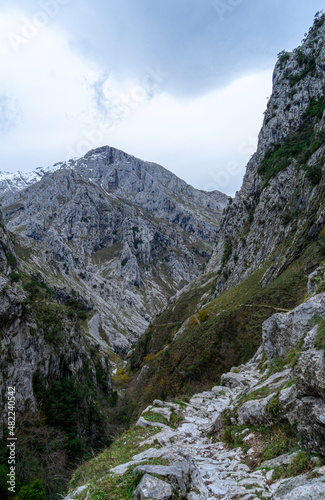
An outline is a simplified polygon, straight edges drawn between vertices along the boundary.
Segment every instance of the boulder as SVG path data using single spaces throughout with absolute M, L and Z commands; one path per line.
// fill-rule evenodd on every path
M 272 491 L 274 500 L 325 500 L 325 490 L 324 486 L 325 482 L 325 469 L 324 468 L 315 469 L 313 475 L 317 476 L 312 478 L 308 473 L 303 475 L 285 480 L 279 481 L 272 486 Z
M 273 359 L 279 357 L 285 357 L 292 348 L 296 347 L 300 340 L 310 331 L 314 317 L 320 314 L 325 320 L 325 293 L 315 296 L 288 313 L 279 313 L 275 314 L 266 320 L 263 324 L 263 337 L 264 349 L 268 359 Z
M 241 406 L 238 411 L 238 421 L 239 425 L 247 424 L 254 425 L 259 425 L 261 424 L 266 425 L 270 425 L 272 422 L 272 417 L 267 408 L 268 404 L 276 394 L 272 394 L 267 397 L 262 399 L 252 400 L 248 401 Z
M 173 490 L 170 484 L 148 474 L 145 474 L 140 483 L 136 489 L 133 495 L 136 499 L 140 500 L 144 499 L 159 500 L 167 500 L 171 499 L 173 494 Z
M 230 372 L 229 373 L 223 374 L 221 377 L 221 385 L 223 386 L 235 388 L 238 387 L 242 387 L 247 386 L 250 384 L 249 383 L 242 374 L 238 373 Z

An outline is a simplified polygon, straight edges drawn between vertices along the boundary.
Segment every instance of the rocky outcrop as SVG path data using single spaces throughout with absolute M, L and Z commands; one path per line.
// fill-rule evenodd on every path
M 219 192 L 207 193 L 194 189 L 160 166 L 139 160 L 113 148 L 104 147 L 90 152 L 83 158 L 55 166 L 54 170 L 44 174 L 38 182 L 31 183 L 22 190 L 19 183 L 16 190 L 3 188 L 2 204 L 7 227 L 15 233 L 20 250 L 17 255 L 27 267 L 43 275 L 44 279 L 68 291 L 74 290 L 87 301 L 92 309 L 97 312 L 96 328 L 92 323 L 89 327 L 91 334 L 97 341 L 125 356 L 132 345 L 145 330 L 151 320 L 166 304 L 169 298 L 198 276 L 211 253 L 216 230 L 223 210 L 229 199 Z
M 59 472 L 67 462 L 69 440 L 96 443 L 101 432 L 99 415 L 105 419 L 100 399 L 104 394 L 107 398 L 111 393 L 110 364 L 106 354 L 96 342 L 88 338 L 75 311 L 61 304 L 60 294 L 51 289 L 37 276 L 33 276 L 19 267 L 13 244 L 0 218 L 0 404 L 1 408 L 0 421 L 5 433 L 7 432 L 8 398 L 8 387 L 15 387 L 15 410 L 17 419 L 20 423 L 20 459 L 24 460 L 28 453 L 28 445 L 35 431 L 41 449 L 51 433 L 51 428 L 55 427 L 58 442 L 56 451 L 49 458 L 49 464 L 38 464 L 45 474 L 50 475 L 53 468 Z M 63 405 L 67 403 L 67 390 L 76 403 L 69 411 L 75 412 L 75 418 L 67 425 L 62 416 L 66 410 Z M 28 430 L 24 429 L 23 416 L 28 420 Z M 65 425 L 65 437 L 60 435 Z M 53 414 L 53 407 L 61 409 Z
M 286 314 L 280 313 L 274 315 L 264 322 L 263 327 L 263 339 L 264 349 L 269 360 L 280 357 L 285 357 L 291 349 L 298 345 L 299 343 L 311 329 L 311 325 L 316 318 L 321 317 L 325 318 L 325 294 L 319 294 L 297 307 L 291 312 Z
M 255 271 L 264 268 L 264 275 L 261 280 L 262 286 L 274 281 L 311 241 L 317 238 L 325 225 L 324 168 L 323 158 L 325 154 L 324 137 L 325 124 L 324 119 L 324 98 L 325 74 L 324 70 L 325 44 L 325 19 L 323 14 L 315 19 L 315 23 L 302 45 L 290 53 L 280 53 L 273 75 L 273 91 L 266 110 L 263 126 L 259 136 L 257 151 L 248 164 L 242 187 L 227 210 L 218 236 L 214 253 L 208 267 L 209 270 L 218 270 L 220 275 L 216 287 L 216 295 L 241 282 Z

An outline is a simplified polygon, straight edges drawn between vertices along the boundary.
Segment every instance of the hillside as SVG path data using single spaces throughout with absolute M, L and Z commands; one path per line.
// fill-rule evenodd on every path
M 275 67 L 273 78 L 273 91 L 269 101 L 259 139 L 257 151 L 248 164 L 242 187 L 228 207 L 218 232 L 213 254 L 204 273 L 158 317 L 135 347 L 130 358 L 130 370 L 136 374 L 130 389 L 130 395 L 141 394 L 138 405 L 141 410 L 157 396 L 191 394 L 219 380 L 222 373 L 235 365 L 248 361 L 261 344 L 261 327 L 264 320 L 277 311 L 290 310 L 305 299 L 309 274 L 316 269 L 324 257 L 325 197 L 324 165 L 325 145 L 324 97 L 325 75 L 324 69 L 325 51 L 324 39 L 325 31 L 324 16 L 319 16 L 302 45 L 291 53 L 281 53 Z M 138 370 L 142 370 L 142 375 L 138 381 Z

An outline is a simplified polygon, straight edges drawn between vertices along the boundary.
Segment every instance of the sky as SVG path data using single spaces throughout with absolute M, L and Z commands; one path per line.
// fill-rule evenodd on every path
M 247 162 L 255 150 L 265 108 L 272 89 L 272 74 L 278 53 L 284 49 L 289 51 L 298 46 L 311 25 L 316 12 L 322 9 L 322 0 L 286 0 L 36 0 L 1 0 L 0 12 L 0 171 L 26 171 L 83 155 L 91 149 L 105 145 L 115 147 L 142 159 L 159 163 L 199 189 L 210 190 L 218 189 L 232 196 L 240 187 Z

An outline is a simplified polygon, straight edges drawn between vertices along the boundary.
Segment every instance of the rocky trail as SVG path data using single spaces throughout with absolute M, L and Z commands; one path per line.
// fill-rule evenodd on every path
M 129 498 L 159 500 L 174 500 L 184 498 L 191 500 L 252 500 L 256 499 L 291 500 L 306 500 L 325 499 L 325 468 L 316 451 L 322 448 L 324 441 L 324 404 L 322 399 L 303 397 L 300 380 L 307 380 L 303 370 L 317 369 L 316 379 L 321 387 L 324 381 L 324 367 L 325 363 L 322 351 L 315 349 L 314 343 L 317 327 L 310 328 L 310 318 L 314 317 L 316 310 L 324 314 L 325 294 L 319 294 L 289 313 L 277 313 L 263 324 L 263 344 L 251 361 L 233 369 L 221 377 L 221 385 L 195 395 L 186 403 L 182 401 L 168 402 L 157 400 L 143 411 L 134 428 L 152 430 L 150 437 L 139 443 L 146 450 L 130 456 L 128 461 L 106 470 L 106 476 L 100 477 L 99 482 L 108 477 L 123 477 L 127 474 L 141 473 L 141 481 L 130 495 L 113 497 L 125 500 Z M 270 340 L 277 339 L 272 349 L 284 347 L 287 333 L 292 328 L 299 331 L 304 340 L 297 355 L 298 361 L 294 364 L 285 363 L 275 372 L 270 369 L 274 352 L 270 353 Z M 263 450 L 266 444 L 261 428 L 268 432 L 267 442 L 277 446 L 282 434 L 276 434 L 278 428 L 293 422 L 293 418 L 297 419 L 298 437 L 294 446 L 290 446 L 281 453 L 275 452 L 266 460 Z M 94 482 L 78 488 L 64 500 L 91 500 L 98 497 L 93 495 Z M 232 429 L 237 441 L 232 447 L 222 440 L 226 438 L 227 429 Z M 286 473 L 294 463 L 298 464 L 308 453 L 308 462 L 293 473 Z M 307 452 L 303 444 L 311 443 L 310 449 L 314 454 Z M 277 336 L 272 326 L 277 321 Z M 305 362 L 312 354 L 314 361 Z M 320 431 L 316 436 L 314 429 L 318 426 Z M 296 411 L 302 412 L 297 418 Z

